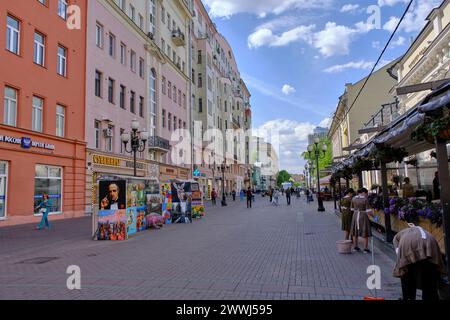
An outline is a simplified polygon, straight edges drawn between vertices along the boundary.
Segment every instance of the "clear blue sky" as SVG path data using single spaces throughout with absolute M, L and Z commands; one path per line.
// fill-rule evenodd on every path
M 339 97 L 343 92 L 345 83 L 358 81 L 368 75 L 373 64 L 377 59 L 407 4 L 406 0 L 246 0 L 203 0 L 218 29 L 227 39 L 233 48 L 241 74 L 252 94 L 253 128 L 281 128 L 279 156 L 281 168 L 293 173 L 302 173 L 304 164 L 299 155 L 306 149 L 308 135 L 316 125 L 327 125 L 335 109 Z M 442 0 L 415 0 L 412 8 L 383 58 L 384 64 L 400 56 L 408 49 L 411 39 L 415 38 L 425 24 L 425 19 L 433 7 L 438 6 Z

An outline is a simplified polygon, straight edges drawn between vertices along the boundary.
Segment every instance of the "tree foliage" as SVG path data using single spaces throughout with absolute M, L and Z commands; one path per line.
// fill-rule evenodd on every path
M 320 147 L 324 144 L 328 145 L 327 146 L 327 150 L 324 157 L 323 158 L 322 153 L 319 159 L 319 168 L 320 166 L 319 172 L 332 165 L 333 161 L 332 158 L 332 145 L 331 140 L 327 137 L 322 137 L 318 147 Z M 314 164 L 312 174 L 315 178 L 317 175 L 317 168 L 316 160 L 314 154 L 309 155 L 309 151 L 307 151 L 302 154 L 303 159 L 307 161 L 315 163 Z M 320 177 L 321 175 L 321 179 L 329 174 L 321 172 Z
M 280 186 L 283 184 L 281 183 L 290 182 L 291 178 L 291 175 L 285 170 L 283 170 L 279 172 L 277 179 L 277 185 Z

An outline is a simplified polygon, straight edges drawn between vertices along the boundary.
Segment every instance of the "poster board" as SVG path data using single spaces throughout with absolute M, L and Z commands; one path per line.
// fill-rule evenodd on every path
M 98 225 L 97 240 L 122 241 L 128 239 L 128 235 L 126 225 L 126 210 L 100 210 L 98 214 Z

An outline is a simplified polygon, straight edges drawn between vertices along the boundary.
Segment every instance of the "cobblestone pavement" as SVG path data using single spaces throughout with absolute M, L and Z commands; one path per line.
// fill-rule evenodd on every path
M 366 288 L 367 275 L 366 271 L 371 262 L 371 255 L 360 253 L 341 255 L 337 253 L 335 244 L 342 236 L 339 220 L 330 210 L 326 213 L 317 213 L 315 202 L 308 206 L 304 200 L 293 199 L 292 206 L 287 207 L 284 202 L 278 207 L 271 206 L 266 198 L 258 197 L 253 209 L 246 209 L 245 202 L 230 203 L 229 207 L 208 209 L 206 217 L 191 224 L 169 225 L 160 230 L 145 231 L 124 242 L 102 242 L 90 240 L 90 217 L 56 222 L 50 231 L 34 231 L 32 225 L 0 228 L 0 299 L 168 299 L 172 300 L 223 299 L 268 299 L 330 300 L 345 299 L 361 300 L 365 295 L 375 295 Z M 375 259 L 382 272 L 382 290 L 377 292 L 377 296 L 395 300 L 401 296 L 400 281 L 392 277 L 393 262 L 383 251 L 376 248 Z M 81 269 L 81 290 L 69 291 L 66 286 L 67 275 L 66 270 L 69 265 L 78 265 Z M 47 258 L 37 262 L 34 258 Z

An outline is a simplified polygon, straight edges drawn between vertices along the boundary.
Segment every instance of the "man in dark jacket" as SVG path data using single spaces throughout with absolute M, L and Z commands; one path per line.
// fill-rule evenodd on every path
M 291 202 L 291 190 L 289 187 L 287 190 L 286 188 L 286 193 L 287 205 L 290 206 Z
M 247 201 L 247 208 L 252 208 L 252 201 L 253 195 L 250 187 L 249 187 L 246 193 Z

